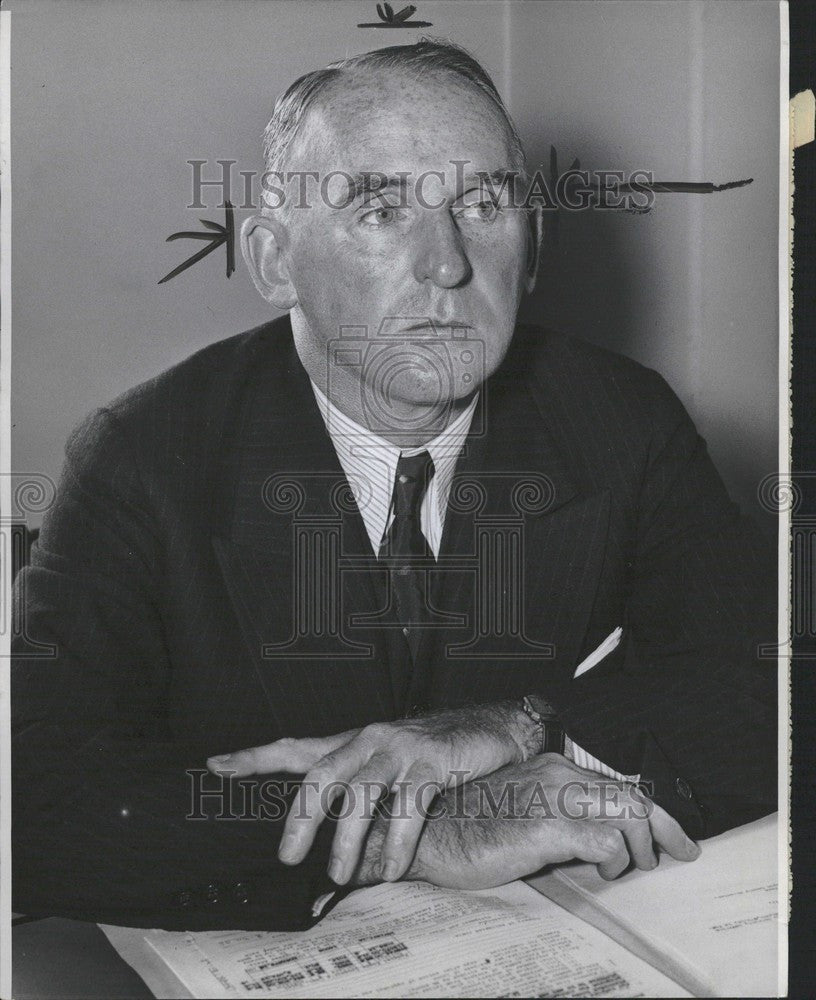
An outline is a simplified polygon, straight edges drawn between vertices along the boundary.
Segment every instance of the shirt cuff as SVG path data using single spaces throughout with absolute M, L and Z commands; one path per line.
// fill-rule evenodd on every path
M 640 780 L 640 774 L 634 775 L 624 775 L 594 757 L 566 736 L 565 743 L 564 756 L 580 767 L 597 772 L 610 779 L 637 784 Z

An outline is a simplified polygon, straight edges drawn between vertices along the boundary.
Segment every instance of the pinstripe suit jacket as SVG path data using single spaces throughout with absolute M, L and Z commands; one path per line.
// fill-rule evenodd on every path
M 322 889 L 332 828 L 326 823 L 308 860 L 293 870 L 274 859 L 281 820 L 214 819 L 224 799 L 211 798 L 201 819 L 190 819 L 191 788 L 208 755 L 294 736 L 328 734 L 428 707 L 454 707 L 541 692 L 555 703 L 571 736 L 597 758 L 654 784 L 654 797 L 695 837 L 710 835 L 775 809 L 775 670 L 755 652 L 775 635 L 773 564 L 754 531 L 731 503 L 688 416 L 660 376 L 628 360 L 537 328 L 519 328 L 506 362 L 485 388 L 453 486 L 432 594 L 439 626 L 426 631 L 415 669 L 398 628 L 381 628 L 386 587 L 294 348 L 287 318 L 211 346 L 90 416 L 70 437 L 60 490 L 16 595 L 23 615 L 13 672 L 15 909 L 146 926 L 287 928 L 308 926 L 310 903 Z M 574 666 L 620 624 L 625 638 L 612 656 L 574 680 Z

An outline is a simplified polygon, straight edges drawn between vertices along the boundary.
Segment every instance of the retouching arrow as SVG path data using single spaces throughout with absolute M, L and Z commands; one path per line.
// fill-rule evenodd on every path
M 183 231 L 174 233 L 167 237 L 166 242 L 182 239 L 206 240 L 208 245 L 191 256 L 161 279 L 158 284 L 167 282 L 198 262 L 222 245 L 226 243 L 226 275 L 228 279 L 235 270 L 234 243 L 234 207 L 231 202 L 225 201 L 225 226 L 202 218 L 199 222 L 213 232 L 189 231 Z
M 357 24 L 359 28 L 393 28 L 424 27 L 431 26 L 431 22 L 423 21 L 410 22 L 409 18 L 417 11 L 414 5 L 407 6 L 395 13 L 388 2 L 376 3 L 376 9 L 381 22 L 369 22 Z

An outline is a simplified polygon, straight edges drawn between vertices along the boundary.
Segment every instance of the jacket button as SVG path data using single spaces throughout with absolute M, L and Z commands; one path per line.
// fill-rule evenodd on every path
M 249 898 L 247 887 L 244 883 L 238 882 L 233 888 L 234 895 L 237 902 L 242 903 L 247 903 Z
M 429 710 L 429 705 L 425 702 L 419 702 L 412 707 L 409 713 L 409 717 L 415 717 L 421 715 L 425 713 Z
M 190 905 L 192 901 L 192 893 L 188 890 L 183 890 L 178 893 L 177 898 L 177 902 L 179 906 L 185 907 Z
M 683 778 L 678 777 L 675 782 L 675 788 L 678 796 L 689 801 L 692 797 L 692 791 L 688 783 Z
M 205 893 L 205 898 L 207 902 L 214 903 L 218 902 L 219 894 L 219 889 L 218 884 L 212 883 L 207 886 Z

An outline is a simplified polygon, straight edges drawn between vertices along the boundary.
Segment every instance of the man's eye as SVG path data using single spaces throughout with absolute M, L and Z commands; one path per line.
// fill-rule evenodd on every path
M 359 221 L 364 225 L 375 228 L 385 226 L 394 222 L 398 219 L 400 214 L 398 209 L 394 207 L 384 206 L 364 212 Z
M 491 200 L 486 200 L 467 205 L 462 208 L 456 213 L 458 218 L 470 219 L 480 221 L 492 221 L 495 217 L 499 210 L 499 206 Z

